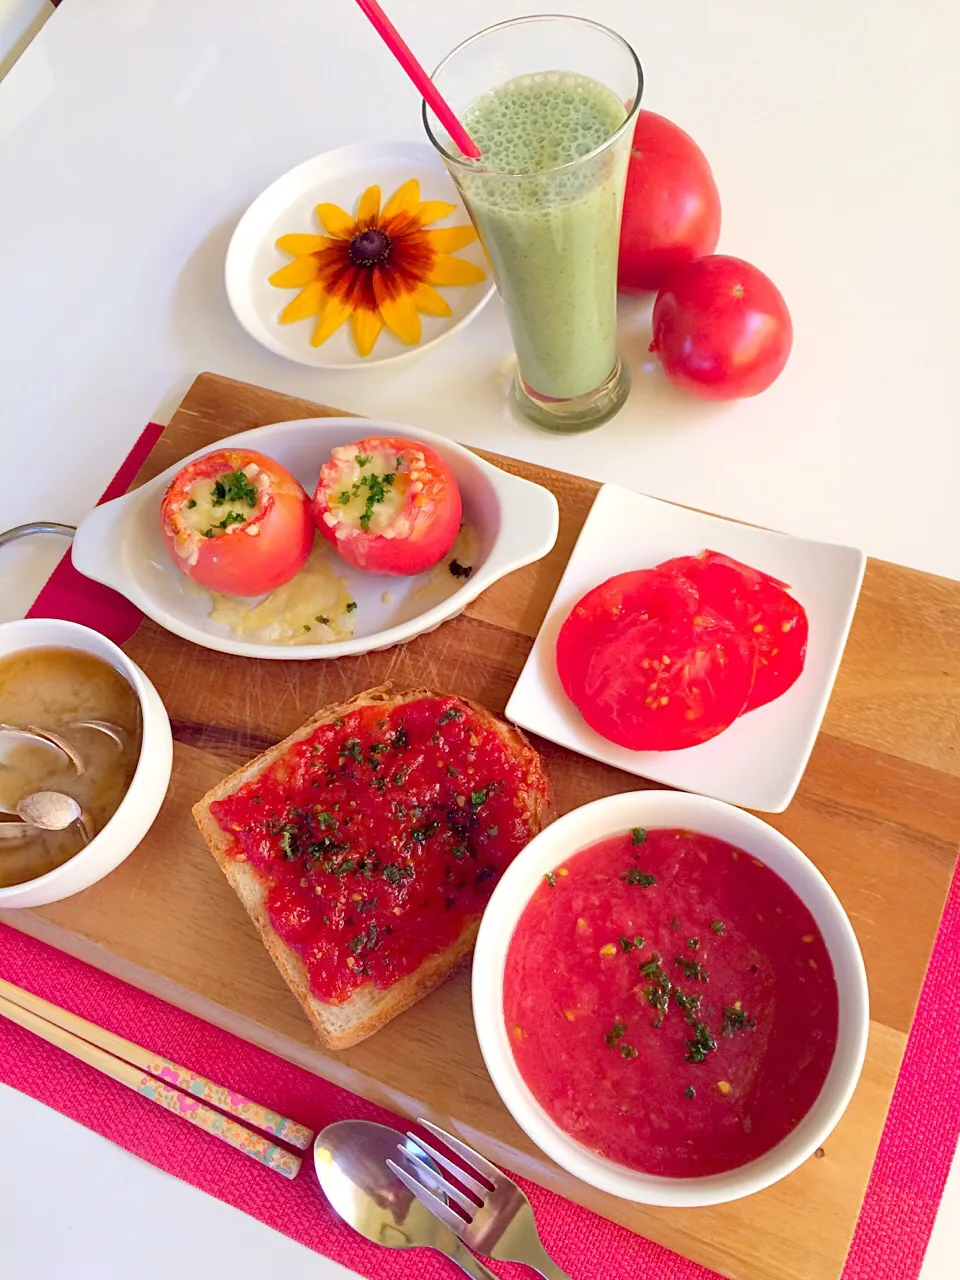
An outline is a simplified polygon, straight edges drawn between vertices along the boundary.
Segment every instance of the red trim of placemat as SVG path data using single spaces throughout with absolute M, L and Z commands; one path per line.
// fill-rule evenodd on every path
M 953 1031 L 960 1022 L 960 867 L 951 886 L 883 1136 L 842 1280 L 916 1280 L 960 1133 L 960 1040 Z M 14 1025 L 0 1021 L 0 1080 L 34 1097 L 151 1162 L 373 1280 L 401 1280 L 409 1275 L 409 1262 L 362 1240 L 331 1215 L 308 1169 L 292 1185 L 141 1099 Z M 360 1116 L 402 1126 L 404 1122 L 358 1097 L 5 926 L 0 926 L 0 971 L 5 977 L 110 1029 L 158 1050 L 316 1128 L 341 1117 Z M 539 1187 L 523 1183 L 535 1206 L 544 1239 L 557 1261 L 580 1280 L 609 1280 L 629 1275 L 638 1280 L 712 1280 L 714 1274 Z M 37 598 L 31 616 L 71 616 L 123 642 L 135 630 L 140 615 L 125 599 L 77 574 L 67 554 Z M 124 493 L 163 429 L 150 423 L 100 501 Z M 449 1264 L 426 1252 L 416 1257 L 419 1280 L 443 1280 L 452 1273 Z M 519 1280 L 530 1273 L 512 1266 L 497 1266 L 505 1280 Z

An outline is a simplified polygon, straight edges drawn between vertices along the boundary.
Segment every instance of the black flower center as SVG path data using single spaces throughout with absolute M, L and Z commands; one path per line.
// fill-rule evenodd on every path
M 392 243 L 389 237 L 381 231 L 376 229 L 370 229 L 354 237 L 350 242 L 349 251 L 352 261 L 359 266 L 371 267 L 382 264 L 388 259 L 392 248 Z

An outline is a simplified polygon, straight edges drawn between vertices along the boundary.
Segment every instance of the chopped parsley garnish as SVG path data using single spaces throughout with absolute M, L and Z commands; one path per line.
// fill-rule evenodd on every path
M 438 725 L 441 727 L 448 722 L 454 720 L 461 720 L 463 713 L 459 707 L 453 706 L 446 709 L 439 718 Z
M 620 1043 L 619 1048 L 622 1057 L 626 1060 L 630 1060 L 634 1059 L 638 1056 L 638 1052 L 636 1048 L 626 1043 Z
M 700 938 L 693 937 L 688 939 L 687 944 L 688 948 L 694 951 L 698 950 L 700 946 Z
M 491 787 L 489 785 L 482 789 L 475 790 L 471 792 L 470 799 L 471 806 L 476 809 L 483 805 L 488 800 Z
M 473 571 L 473 566 L 463 566 L 454 558 L 449 563 L 448 567 L 450 574 L 456 578 L 469 579 Z
M 625 1024 L 615 1021 L 610 1032 L 605 1034 L 604 1039 L 607 1046 L 611 1048 L 617 1046 L 625 1034 L 627 1029 Z
M 286 860 L 294 860 L 298 855 L 298 831 L 296 826 L 288 824 L 283 826 L 281 836 L 281 848 L 283 855 Z
M 693 1039 L 684 1039 L 687 1049 L 685 1060 L 692 1063 L 703 1063 L 708 1053 L 716 1049 L 716 1043 L 706 1024 L 699 1017 L 700 994 L 689 996 L 676 987 L 673 990 L 673 996 L 684 1015 L 686 1021 L 693 1031 Z
M 336 827 L 337 821 L 328 811 L 318 811 L 316 817 L 321 829 L 325 829 L 329 827 Z
M 361 901 L 357 906 L 358 912 L 362 913 L 368 910 L 375 910 L 377 907 L 379 902 L 379 898 L 375 897 L 374 898 Z
M 413 842 L 419 845 L 423 845 L 438 830 L 440 825 L 439 821 L 434 821 L 421 827 L 411 829 L 410 833 L 410 837 Z
M 687 1086 L 684 1091 L 686 1097 L 691 1099 L 696 1096 L 696 1092 L 694 1086 Z
M 644 843 L 647 837 L 646 829 L 635 827 L 631 829 L 631 845 L 640 845 Z
M 318 615 L 314 618 L 316 622 L 322 625 L 329 625 L 329 618 L 323 615 Z
M 671 983 L 661 964 L 662 958 L 659 953 L 653 952 L 649 960 L 640 966 L 640 973 L 651 981 L 651 985 L 647 987 L 644 993 L 647 1001 L 657 1014 L 653 1026 L 660 1027 L 667 1011 L 671 989 Z
M 310 632 L 312 627 L 308 624 L 303 624 L 303 628 L 304 632 Z
M 357 454 L 355 457 L 355 461 L 358 467 L 362 468 L 372 462 L 373 458 L 373 454 Z
M 370 747 L 370 752 L 373 754 L 378 754 L 388 750 L 388 744 L 384 743 L 372 743 Z
M 724 925 L 722 921 L 718 919 L 715 919 L 710 922 L 710 927 L 714 934 L 721 936 L 724 934 Z
M 685 976 L 689 979 L 703 982 L 708 981 L 709 975 L 699 962 L 694 960 L 690 960 L 677 955 L 675 962 L 677 966 L 681 968 Z
M 756 1026 L 755 1021 L 747 1015 L 745 1011 L 735 1006 L 723 1006 L 723 1015 L 722 1034 L 727 1037 L 731 1037 L 738 1032 Z
M 402 880 L 413 877 L 415 873 L 413 867 L 409 866 L 403 866 L 393 863 L 387 863 L 382 868 L 383 875 L 389 884 L 396 885 Z
M 636 867 L 631 867 L 619 877 L 629 885 L 637 885 L 641 887 L 649 887 L 657 883 L 656 877 L 651 874 L 647 873 Z
M 350 613 L 356 610 L 358 606 L 356 601 L 348 601 L 345 606 L 346 613 Z
M 187 509 L 194 509 L 197 505 L 197 501 L 191 497 L 185 504 Z
M 543 876 L 544 881 L 552 887 L 556 887 L 556 872 L 550 871 Z
M 257 498 L 257 490 L 250 482 L 243 470 L 222 474 L 214 484 L 212 496 L 212 506 L 219 506 L 227 502 L 244 502 L 248 506 L 252 508 L 256 506 Z
M 409 746 L 409 737 L 402 724 L 394 732 L 392 742 L 392 746 L 397 750 L 402 750 Z
M 645 939 L 640 936 L 636 936 L 632 939 L 622 935 L 617 938 L 622 952 L 627 953 L 634 949 L 639 949 L 643 947 Z
M 468 850 L 466 845 L 462 844 L 453 845 L 452 852 L 454 859 L 461 860 Z
M 343 505 L 349 504 L 352 496 L 350 490 L 343 490 L 338 497 L 338 502 Z
M 361 745 L 357 738 L 352 737 L 345 740 L 340 749 L 340 753 L 345 756 L 352 758 L 357 764 L 361 764 L 363 760 Z
M 446 772 L 448 776 L 453 777 L 459 777 L 459 771 L 451 764 L 446 765 Z
M 409 769 L 404 767 L 393 774 L 391 781 L 395 786 L 399 787 L 403 785 Z
M 375 950 L 380 944 L 379 930 L 375 922 L 371 922 L 364 931 L 350 940 L 347 945 L 354 954 L 358 954 L 363 950 Z
M 231 511 L 225 514 L 223 519 L 213 525 L 212 528 L 225 530 L 235 524 L 245 523 L 247 518 L 242 513 Z

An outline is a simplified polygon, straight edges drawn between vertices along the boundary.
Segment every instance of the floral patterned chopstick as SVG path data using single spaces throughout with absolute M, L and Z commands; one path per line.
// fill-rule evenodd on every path
M 180 1066 L 0 978 L 0 1012 L 155 1101 L 290 1177 L 301 1167 L 299 1158 L 226 1118 L 222 1110 L 302 1150 L 309 1148 L 314 1136 L 313 1131 L 268 1108 Z M 203 1105 L 202 1100 L 221 1110 L 215 1111 Z M 288 1173 L 289 1162 L 295 1162 L 296 1168 Z M 60 1038 L 47 1033 L 54 1030 L 61 1033 Z

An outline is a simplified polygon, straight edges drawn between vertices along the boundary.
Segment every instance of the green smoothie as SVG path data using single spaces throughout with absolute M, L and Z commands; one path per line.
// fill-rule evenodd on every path
M 625 105 L 610 89 L 588 77 L 564 71 L 526 75 L 508 81 L 471 104 L 462 121 L 483 154 L 477 170 L 458 175 L 462 193 L 491 260 L 516 347 L 521 377 L 528 390 L 541 399 L 565 399 L 591 393 L 608 379 L 616 366 L 616 286 L 620 219 L 629 149 L 629 133 L 595 157 L 585 158 L 615 133 L 627 117 Z

